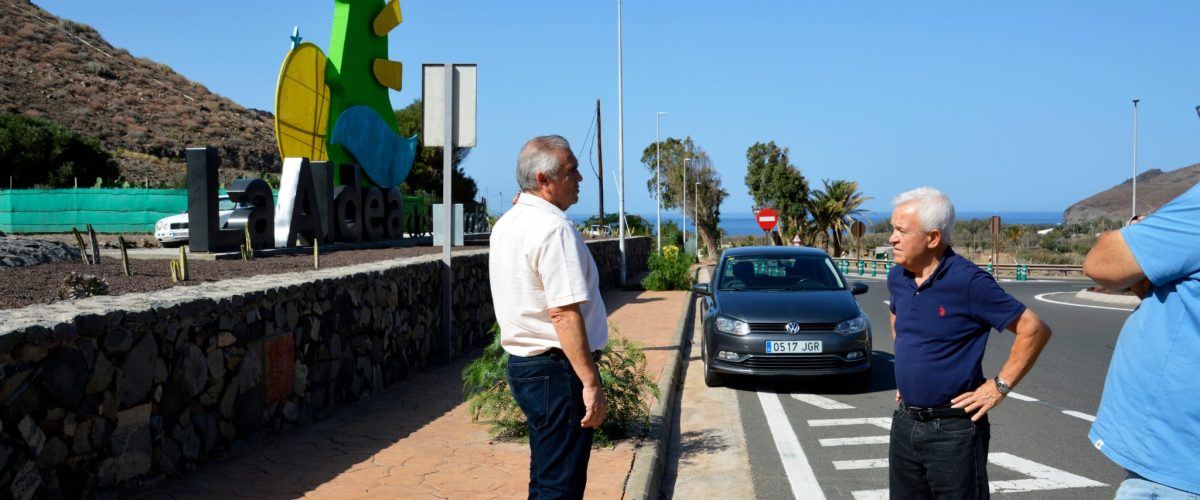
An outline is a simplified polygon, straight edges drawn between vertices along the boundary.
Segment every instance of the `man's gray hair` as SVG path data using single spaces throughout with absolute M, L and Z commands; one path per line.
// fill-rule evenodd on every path
M 571 152 L 570 145 L 566 139 L 557 135 L 538 136 L 527 142 L 520 152 L 517 167 L 517 179 L 520 189 L 524 192 L 535 192 L 540 189 L 537 180 L 537 174 L 542 173 L 551 179 L 557 179 L 561 167 L 559 152 L 564 151 Z
M 893 200 L 893 208 L 910 203 L 915 203 L 919 218 L 922 231 L 927 232 L 937 229 L 941 234 L 942 239 L 947 245 L 951 244 L 953 228 L 955 221 L 955 209 L 948 197 L 941 191 L 935 188 L 925 186 L 902 193 Z

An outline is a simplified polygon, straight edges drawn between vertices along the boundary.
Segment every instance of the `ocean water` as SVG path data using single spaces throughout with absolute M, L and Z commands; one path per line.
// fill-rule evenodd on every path
M 987 219 L 994 215 L 1000 216 L 1002 224 L 1043 224 L 1056 225 L 1062 223 L 1062 212 L 1054 211 L 1002 211 L 996 212 L 974 211 L 964 211 L 956 214 L 956 220 Z M 731 214 L 723 213 L 719 227 L 725 231 L 728 236 L 761 235 L 764 233 L 751 214 Z M 870 212 L 864 217 L 869 224 L 887 220 L 891 214 Z M 681 218 L 678 212 L 668 213 L 664 212 L 661 217 L 664 224 L 669 221 L 673 221 L 678 225 L 682 225 Z M 574 223 L 579 225 L 593 215 L 587 214 L 568 214 Z M 655 222 L 656 213 L 639 214 L 653 226 Z M 695 231 L 689 220 L 688 232 Z

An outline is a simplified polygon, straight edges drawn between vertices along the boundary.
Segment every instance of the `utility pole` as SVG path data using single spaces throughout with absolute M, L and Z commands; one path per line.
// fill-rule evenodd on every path
M 625 243 L 626 225 L 624 197 L 624 164 L 623 107 L 623 74 L 621 12 L 621 0 L 617 0 L 617 30 L 618 52 L 618 161 L 619 171 L 618 175 L 619 223 L 620 283 L 624 286 L 627 282 L 626 267 L 626 247 Z
M 1137 216 L 1136 197 L 1137 156 L 1137 112 L 1139 100 L 1136 98 L 1132 100 L 1133 104 L 1133 161 L 1132 184 L 1132 197 L 1131 220 Z
M 603 235 L 605 229 L 604 194 L 603 161 L 601 135 L 601 116 L 600 99 L 597 97 L 596 110 L 596 137 L 598 164 L 598 171 L 599 219 L 600 234 Z
M 686 254 L 687 242 L 687 233 L 686 229 L 687 223 L 686 218 L 687 198 L 686 194 L 687 178 L 687 173 L 688 167 L 691 161 L 691 157 L 684 159 L 683 177 L 681 186 L 682 198 L 682 208 L 681 212 L 682 218 L 682 236 L 684 249 Z

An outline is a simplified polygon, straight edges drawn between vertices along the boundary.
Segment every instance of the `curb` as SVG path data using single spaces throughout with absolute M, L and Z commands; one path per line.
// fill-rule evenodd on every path
M 674 407 L 675 393 L 678 388 L 678 379 L 681 372 L 684 343 L 687 338 L 689 321 L 695 304 L 695 293 L 689 290 L 676 330 L 675 338 L 679 348 L 669 354 L 665 364 L 663 374 L 659 381 L 659 396 L 650 409 L 651 428 L 647 439 L 636 449 L 630 474 L 625 485 L 623 499 L 658 499 L 662 479 L 666 464 L 667 446 L 669 440 Z
M 1132 295 L 1122 295 L 1093 292 L 1086 290 L 1081 290 L 1076 295 L 1077 298 L 1085 300 L 1110 304 L 1121 305 L 1132 307 L 1136 307 L 1141 303 L 1141 299 Z

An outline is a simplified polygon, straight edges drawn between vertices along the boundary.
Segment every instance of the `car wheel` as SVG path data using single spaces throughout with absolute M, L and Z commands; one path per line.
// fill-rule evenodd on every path
M 710 362 L 702 348 L 702 359 L 704 371 L 704 380 L 707 387 L 719 387 L 722 385 L 721 376 L 712 370 Z

